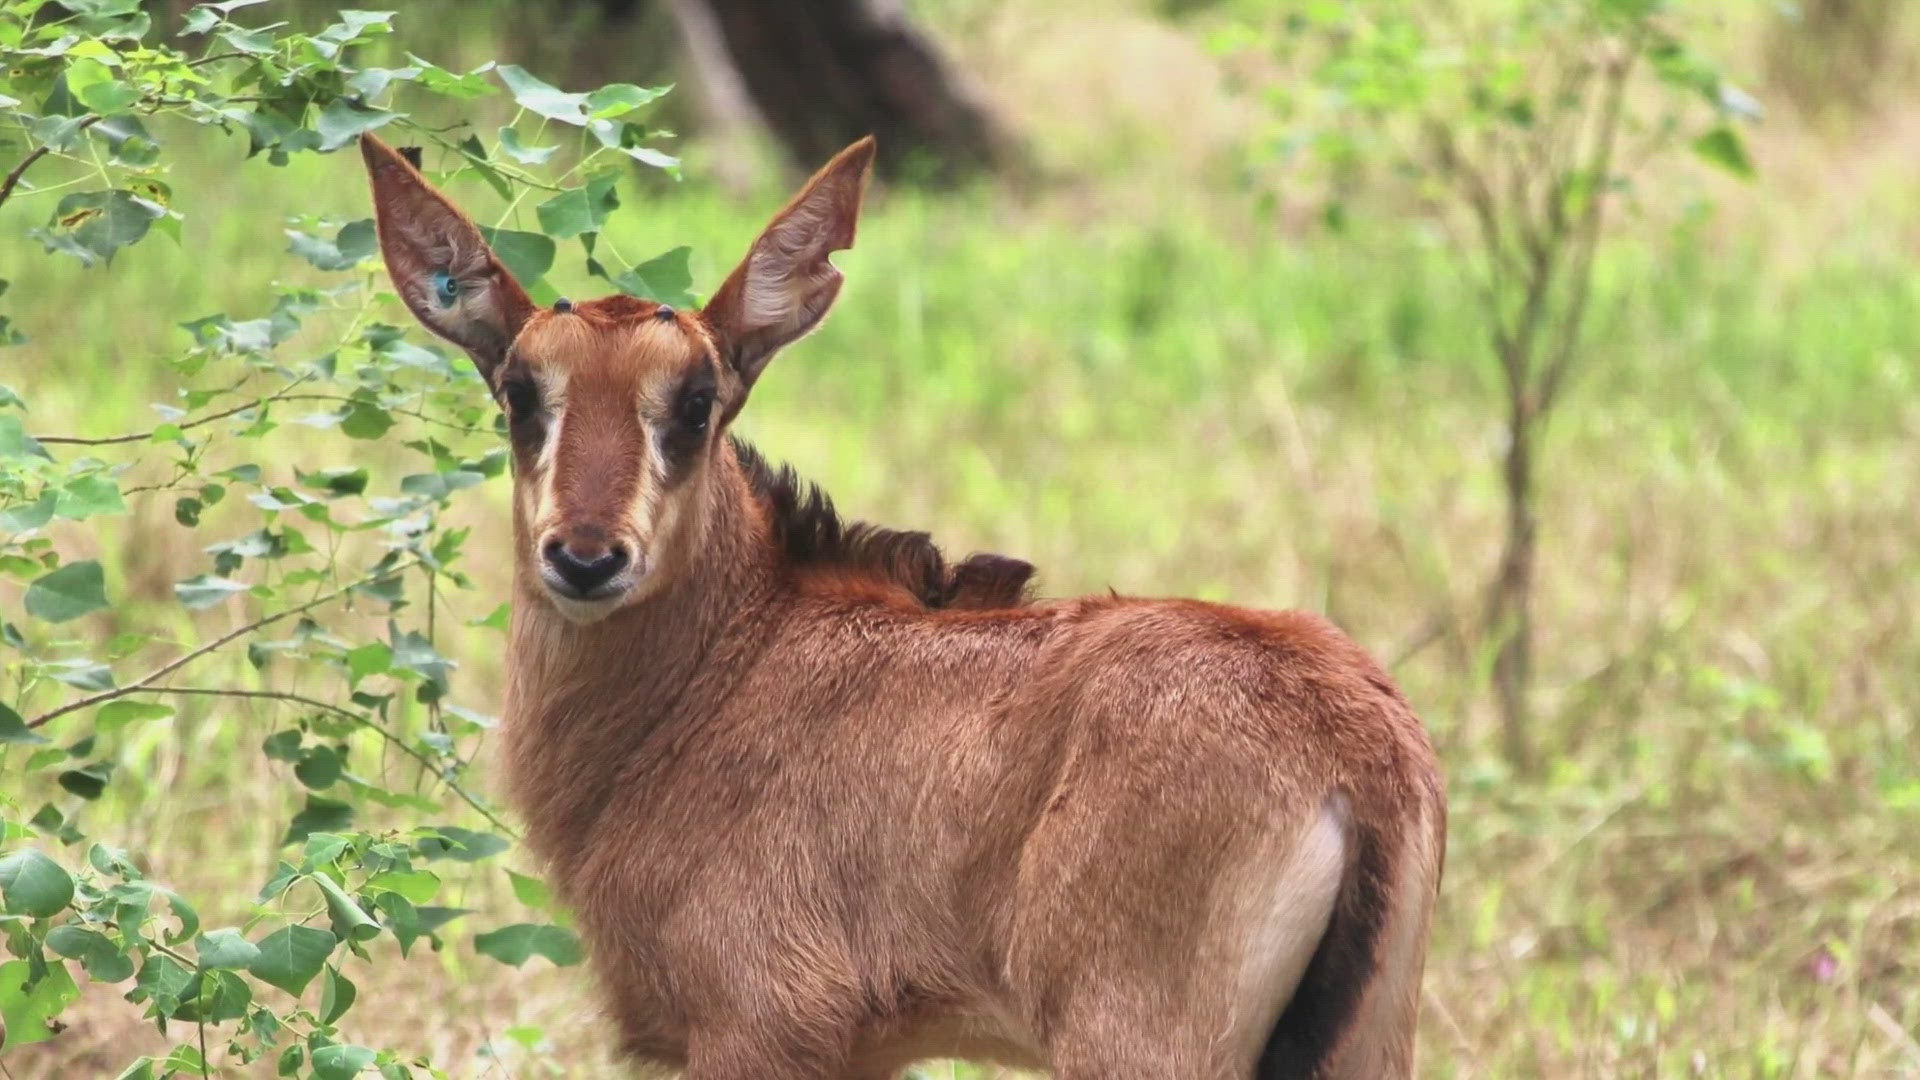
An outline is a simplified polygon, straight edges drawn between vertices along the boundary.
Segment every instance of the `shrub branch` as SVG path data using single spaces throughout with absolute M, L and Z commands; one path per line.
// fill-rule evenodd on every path
M 411 560 L 359 579 L 345 586 L 295 606 L 263 617 L 233 630 L 163 665 L 129 684 L 89 695 L 53 709 L 29 721 L 26 727 L 37 728 L 61 716 L 150 688 L 153 684 L 192 662 L 238 639 L 296 614 L 324 605 L 356 589 L 394 576 L 419 564 L 417 560 Z

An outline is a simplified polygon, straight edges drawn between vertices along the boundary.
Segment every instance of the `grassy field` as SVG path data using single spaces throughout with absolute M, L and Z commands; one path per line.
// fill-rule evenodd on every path
M 827 487 L 851 516 L 930 529 L 953 548 L 1009 551 L 1041 566 L 1043 592 L 1177 594 L 1326 611 L 1391 666 L 1430 726 L 1452 778 L 1449 858 L 1425 994 L 1423 1075 L 1435 1077 L 1920 1077 L 1920 172 L 1920 111 L 1864 117 L 1838 134 L 1778 113 L 1756 136 L 1759 182 L 1725 187 L 1682 165 L 1603 252 L 1591 354 L 1545 445 L 1538 693 L 1545 776 L 1519 780 L 1499 760 L 1479 616 L 1501 530 L 1497 391 L 1470 294 L 1446 245 L 1410 220 L 1363 220 L 1341 237 L 1302 228 L 1233 177 L 1222 151 L 1252 121 L 1191 37 L 1143 15 L 1108 15 L 1094 5 L 941 8 L 957 48 L 1024 120 L 1057 178 L 1022 192 L 881 190 L 843 267 L 850 282 L 829 325 L 776 362 L 741 423 L 749 437 Z M 358 165 L 349 155 L 237 168 L 238 145 L 208 143 L 180 182 L 187 243 L 151 240 L 90 272 L 10 238 L 0 251 L 10 310 L 34 342 L 0 359 L 40 431 L 134 431 L 173 390 L 156 356 L 179 345 L 182 319 L 265 307 L 270 282 L 323 279 L 280 249 L 287 213 L 367 214 Z M 97 834 L 154 853 L 152 874 L 204 902 L 242 904 L 271 868 L 293 789 L 258 767 L 263 716 L 223 707 L 134 731 L 116 749 L 124 779 L 88 815 Z M 365 971 L 348 1033 L 370 1044 L 415 1047 L 458 1075 L 615 1075 L 579 969 L 506 970 L 458 946 Z M 623 206 L 609 239 L 630 257 L 691 243 L 698 289 L 712 289 L 780 198 L 780 178 L 747 193 L 717 190 L 695 145 L 684 185 Z M 162 610 L 208 539 L 172 529 L 165 504 L 60 540 L 102 557 L 120 594 Z M 93 988 L 72 1031 L 0 1060 L 18 1078 L 90 1076 L 159 1041 L 109 989 Z M 480 617 L 504 598 L 505 481 L 473 502 L 479 581 L 453 614 Z M 500 638 L 472 628 L 451 643 L 462 697 L 485 708 L 498 697 Z M 274 465 L 289 472 L 380 449 L 319 439 Z M 1181 88 L 1163 98 L 1115 90 L 1149 67 Z M 45 209 L 0 213 L 0 234 L 16 239 Z M 562 261 L 561 291 L 593 293 L 575 259 Z M 512 897 L 474 892 L 452 902 L 503 911 Z M 485 216 L 501 203 L 478 188 L 460 193 Z M 235 657 L 226 677 L 257 678 Z

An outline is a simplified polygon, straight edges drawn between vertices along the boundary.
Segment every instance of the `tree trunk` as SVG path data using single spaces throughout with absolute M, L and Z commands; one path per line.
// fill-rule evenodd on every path
M 880 169 L 891 176 L 942 181 L 1009 163 L 1013 145 L 994 116 L 946 63 L 930 39 L 909 23 L 895 0 L 672 0 L 676 20 L 693 56 L 724 56 L 737 82 L 736 88 L 798 167 L 810 170 L 864 134 L 877 136 Z
M 1532 456 L 1535 418 L 1524 399 L 1513 403 L 1503 474 L 1507 498 L 1508 526 L 1498 572 L 1490 598 L 1488 624 L 1498 643 L 1493 668 L 1493 678 L 1501 719 L 1503 744 L 1509 763 L 1522 775 L 1531 773 L 1535 766 L 1528 692 L 1531 680 L 1532 626 L 1531 612 L 1537 529 Z

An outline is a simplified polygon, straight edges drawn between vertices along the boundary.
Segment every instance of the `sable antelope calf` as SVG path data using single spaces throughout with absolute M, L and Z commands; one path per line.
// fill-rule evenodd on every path
M 538 310 L 470 223 L 395 150 L 364 137 L 384 257 L 400 296 L 427 327 L 468 351 L 508 416 L 514 463 L 514 597 L 505 710 L 512 791 L 561 895 L 577 911 L 624 1051 L 643 1066 L 682 1070 L 693 1080 L 889 1078 L 917 1059 L 952 1056 L 1050 1070 L 1060 1078 L 1379 1078 L 1411 1075 L 1420 979 L 1443 853 L 1444 793 L 1429 738 L 1394 684 L 1357 646 L 1321 618 L 1173 600 L 1028 601 L 1028 564 L 985 554 L 949 566 L 925 535 L 842 523 L 826 498 L 727 433 L 775 351 L 818 325 L 842 287 L 830 253 L 850 247 L 875 144 L 863 139 L 829 162 L 770 224 L 700 312 L 619 296 Z

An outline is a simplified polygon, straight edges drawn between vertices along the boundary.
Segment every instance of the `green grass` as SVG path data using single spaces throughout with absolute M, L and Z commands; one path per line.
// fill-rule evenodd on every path
M 746 434 L 826 486 L 852 515 L 931 529 L 955 548 L 1005 550 L 1041 565 L 1043 591 L 1178 594 L 1327 611 L 1393 667 L 1432 729 L 1452 777 L 1449 861 L 1426 986 L 1425 1076 L 1881 1076 L 1920 1075 L 1920 524 L 1913 513 L 1920 482 L 1920 215 L 1906 164 L 1861 150 L 1862 167 L 1899 172 L 1865 203 L 1772 190 L 1730 191 L 1708 224 L 1671 229 L 1656 207 L 1604 253 L 1592 351 L 1545 447 L 1538 693 L 1547 776 L 1517 781 L 1499 763 L 1478 613 L 1500 534 L 1497 394 L 1472 299 L 1448 250 L 1404 221 L 1362 221 L 1344 237 L 1306 232 L 1259 213 L 1253 194 L 1197 168 L 1177 179 L 1112 171 L 1028 194 L 881 191 L 844 266 L 850 283 L 826 329 L 778 359 L 741 422 Z M 55 261 L 17 239 L 0 247 L 9 310 L 34 342 L 4 359 L 39 431 L 108 432 L 144 428 L 172 386 L 157 357 L 180 343 L 179 320 L 265 308 L 269 282 L 328 280 L 282 251 L 284 214 L 366 215 L 357 161 L 341 155 L 280 170 L 238 162 L 234 143 L 204 143 L 178 177 L 187 243 L 151 239 L 100 271 Z M 294 789 L 261 769 L 255 747 L 270 721 L 245 711 L 203 710 L 132 732 L 116 750 L 127 778 L 88 817 L 103 838 L 155 855 L 154 876 L 238 910 L 271 866 Z M 491 1041 L 518 1075 L 600 1075 L 603 1037 L 578 970 L 513 974 L 456 947 L 362 970 L 349 1036 L 428 1052 L 457 1075 L 486 1074 Z M 630 258 L 692 243 L 697 288 L 711 289 L 781 197 L 777 184 L 745 199 L 701 185 L 628 196 L 609 239 Z M 105 556 L 110 581 L 151 617 L 181 627 L 166 586 L 202 568 L 201 538 L 174 530 L 162 505 L 60 542 Z M 93 1075 L 154 1041 L 112 991 L 93 990 L 67 1035 L 3 1059 L 14 1077 Z M 504 481 L 472 506 L 481 579 L 457 614 L 482 615 L 503 596 Z M 470 630 L 452 641 L 463 699 L 497 701 L 499 639 Z M 324 441 L 280 443 L 285 471 L 381 450 Z M 561 292 L 592 294 L 575 255 L 563 252 Z M 0 235 L 17 237 L 45 208 L 0 212 Z M 519 1025 L 544 1029 L 545 1049 L 525 1053 L 505 1033 Z M 1784 136 L 1760 147 L 1763 167 L 1806 149 Z M 502 205 L 482 188 L 460 191 L 484 221 Z M 475 893 L 452 902 L 505 910 L 511 898 Z

